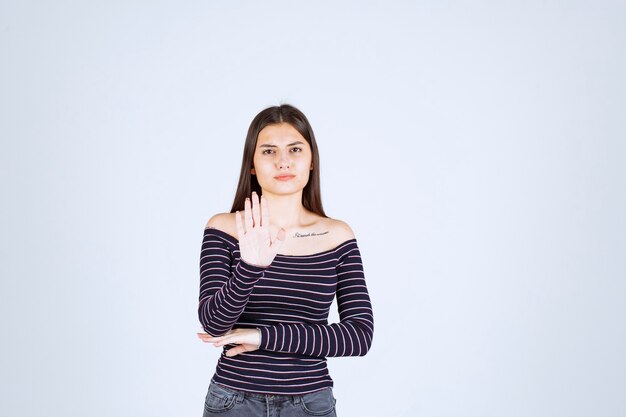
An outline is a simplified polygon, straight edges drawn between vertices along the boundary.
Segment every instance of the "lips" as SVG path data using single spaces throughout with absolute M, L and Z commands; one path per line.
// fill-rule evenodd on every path
M 275 176 L 274 178 L 280 181 L 287 181 L 292 179 L 296 176 L 294 175 L 281 175 L 279 176 Z

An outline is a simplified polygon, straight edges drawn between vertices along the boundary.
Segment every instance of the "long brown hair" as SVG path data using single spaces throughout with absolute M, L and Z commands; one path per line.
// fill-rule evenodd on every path
M 253 190 L 260 196 L 262 191 L 257 179 L 250 171 L 253 166 L 253 159 L 259 132 L 268 125 L 283 123 L 288 123 L 302 135 L 309 144 L 312 152 L 312 159 L 313 169 L 310 173 L 308 182 L 302 193 L 302 204 L 308 210 L 324 217 L 328 217 L 323 210 L 320 188 L 320 166 L 318 149 L 312 128 L 306 116 L 297 108 L 288 104 L 269 107 L 258 113 L 252 121 L 248 130 L 245 143 L 239 180 L 233 204 L 230 212 L 244 211 L 245 198 L 250 196 Z

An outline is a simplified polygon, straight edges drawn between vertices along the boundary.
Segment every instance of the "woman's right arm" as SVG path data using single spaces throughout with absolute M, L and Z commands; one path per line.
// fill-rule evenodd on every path
M 207 227 L 204 232 L 200 256 L 200 284 L 198 314 L 199 319 L 206 333 L 213 336 L 220 336 L 231 330 L 244 310 L 255 284 L 263 275 L 266 267 L 249 264 L 243 260 L 237 259 L 237 264 L 231 274 L 231 266 L 235 260 L 229 246 L 222 236 L 215 233 L 213 228 Z
M 215 215 L 209 221 L 205 229 L 200 258 L 200 289 L 198 315 L 205 331 L 212 336 L 220 336 L 231 330 L 244 310 L 254 286 L 270 265 L 285 240 L 285 232 L 282 228 L 272 237 L 270 231 L 270 217 L 268 204 L 264 197 L 259 198 L 254 192 L 251 199 L 247 198 L 244 205 L 243 220 L 240 213 L 236 211 L 235 216 L 240 256 L 232 273 L 233 256 L 226 241 L 214 232 L 215 226 L 220 224 L 222 215 Z

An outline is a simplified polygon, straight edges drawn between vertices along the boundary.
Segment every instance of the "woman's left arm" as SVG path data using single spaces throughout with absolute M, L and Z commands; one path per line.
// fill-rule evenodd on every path
M 361 256 L 356 240 L 345 246 L 338 260 L 337 269 L 338 282 L 337 287 L 337 300 L 340 322 L 325 325 L 321 324 L 293 323 L 261 327 L 261 341 L 258 349 L 265 350 L 301 354 L 309 356 L 319 357 L 363 356 L 369 351 L 373 339 L 374 323 L 372 306 L 366 284 Z

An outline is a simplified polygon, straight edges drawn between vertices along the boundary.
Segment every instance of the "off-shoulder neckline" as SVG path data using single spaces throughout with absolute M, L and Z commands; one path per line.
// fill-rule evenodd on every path
M 321 255 L 335 251 L 341 247 L 352 241 L 356 242 L 356 238 L 352 238 L 344 241 L 333 248 L 323 251 L 315 253 L 305 255 L 301 255 L 279 254 L 281 253 L 276 254 L 277 257 L 296 258 L 309 257 Z M 212 227 L 205 228 L 205 232 L 209 230 L 216 232 L 221 235 L 238 244 L 239 240 L 228 233 L 216 228 Z

